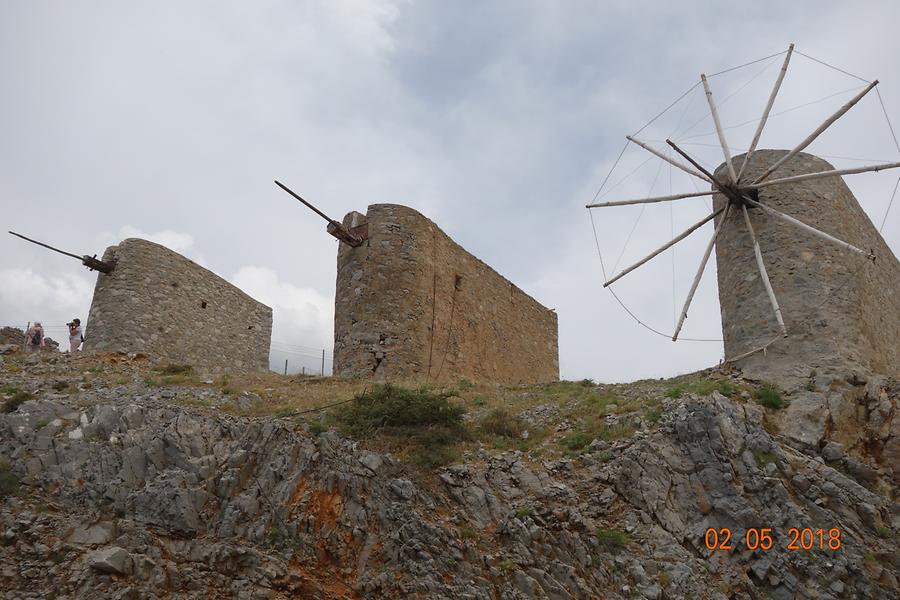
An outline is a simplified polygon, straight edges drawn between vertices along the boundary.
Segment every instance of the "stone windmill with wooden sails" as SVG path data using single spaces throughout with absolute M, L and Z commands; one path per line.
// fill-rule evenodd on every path
M 729 146 L 709 77 L 702 75 L 695 87 L 702 86 L 723 163 L 716 169 L 706 168 L 678 143 L 669 138 L 654 143 L 637 135 L 626 136 L 629 143 L 651 154 L 647 158 L 683 172 L 700 184 L 691 191 L 587 204 L 588 209 L 605 208 L 604 215 L 615 207 L 668 203 L 676 212 L 689 198 L 712 197 L 705 217 L 678 234 L 674 229 L 668 241 L 628 267 L 609 273 L 604 265 L 604 286 L 616 294 L 612 286 L 709 223 L 712 231 L 679 312 L 673 311 L 672 341 L 679 340 L 702 277 L 715 248 L 725 362 L 733 362 L 751 377 L 804 378 L 813 370 L 868 371 L 900 376 L 900 264 L 842 177 L 898 168 L 900 162 L 886 162 L 836 170 L 828 161 L 803 151 L 875 89 L 878 81 L 864 81 L 863 87 L 790 149 L 760 149 L 759 144 L 794 55 L 799 54 L 828 67 L 832 66 L 799 52 L 792 45 L 780 55 L 785 55 L 746 152 L 734 155 Z M 878 90 L 873 95 L 879 102 L 899 156 L 900 150 Z M 620 303 L 640 324 L 648 326 L 617 296 Z

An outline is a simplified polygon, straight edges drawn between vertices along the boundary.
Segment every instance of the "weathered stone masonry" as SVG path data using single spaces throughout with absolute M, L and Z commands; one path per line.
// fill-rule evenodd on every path
M 875 251 L 875 263 L 752 208 L 748 211 L 790 336 L 769 346 L 765 353 L 756 353 L 738 362 L 747 374 L 760 377 L 785 376 L 807 377 L 810 371 L 862 369 L 900 377 L 900 264 L 840 177 L 832 177 L 764 188 L 759 191 L 760 201 L 862 249 Z M 778 328 L 755 263 L 752 245 L 740 211 L 731 211 L 729 226 L 723 228 L 716 246 L 719 291 L 726 360 L 733 358 L 760 346 L 778 335 Z M 828 162 L 801 152 L 771 176 L 776 178 L 834 169 Z M 787 152 L 780 150 L 756 151 L 743 179 L 750 182 Z M 725 199 L 716 193 L 713 204 L 720 207 Z M 739 169 L 744 157 L 735 157 L 735 167 Z M 725 176 L 721 166 L 717 174 Z
M 272 325 L 272 309 L 251 298 L 228 282 L 190 260 L 160 245 L 144 240 L 131 238 L 107 249 L 103 261 L 116 261 L 113 273 L 98 275 L 87 325 L 84 349 L 99 351 L 135 351 L 148 352 L 209 371 L 267 369 Z
M 336 294 L 334 363 L 336 375 L 396 379 L 450 380 L 458 378 L 506 383 L 543 382 L 558 380 L 557 316 L 454 242 L 430 220 L 408 207 L 390 204 L 370 205 L 367 214 L 349 213 L 343 223 L 355 231 L 366 231 L 367 240 L 359 247 L 339 246 Z

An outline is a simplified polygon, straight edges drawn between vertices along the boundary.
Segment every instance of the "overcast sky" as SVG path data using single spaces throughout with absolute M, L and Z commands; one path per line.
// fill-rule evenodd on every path
M 794 41 L 798 50 L 867 79 L 876 79 L 889 116 L 900 123 L 900 78 L 898 74 L 900 2 L 722 2 L 430 1 L 6 2 L 0 3 L 0 204 L 3 226 L 80 253 L 98 253 L 125 237 L 147 237 L 191 257 L 274 308 L 273 363 L 309 361 L 321 347 L 331 351 L 336 244 L 321 220 L 271 184 L 277 177 L 336 218 L 380 201 L 408 205 L 424 213 L 463 246 L 559 314 L 561 376 L 616 381 L 665 376 L 710 366 L 722 358 L 721 342 L 673 342 L 636 324 L 605 290 L 586 203 L 590 202 L 629 135 L 695 83 L 701 72 L 711 73 L 783 51 Z M 0 324 L 22 325 L 36 318 L 53 327 L 87 314 L 96 275 L 70 260 L 4 234 L 0 239 Z M 770 121 L 762 147 L 791 147 L 864 84 L 796 55 L 774 111 L 796 109 Z M 704 229 L 672 255 L 666 253 L 619 288 L 623 300 L 644 321 L 669 332 L 709 235 Z M 636 260 L 705 214 L 704 199 L 645 211 L 627 242 L 639 209 L 594 211 L 606 268 Z M 810 148 L 839 167 L 863 165 L 858 159 L 899 160 L 874 93 Z M 711 79 L 734 149 L 746 148 L 758 119 L 783 57 L 775 57 Z M 649 140 L 674 135 L 711 168 L 721 161 L 700 88 L 642 134 Z M 604 199 L 694 190 L 692 183 L 651 161 L 637 149 L 627 152 L 609 183 L 635 173 Z M 687 337 L 721 338 L 714 265 L 707 272 L 684 332 Z M 850 185 L 878 226 L 897 177 L 889 172 Z M 900 245 L 900 213 L 893 211 L 883 233 L 895 252 Z

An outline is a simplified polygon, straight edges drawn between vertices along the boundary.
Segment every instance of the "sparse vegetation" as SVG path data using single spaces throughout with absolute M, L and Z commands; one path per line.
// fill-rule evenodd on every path
M 524 430 L 524 424 L 520 418 L 501 408 L 495 409 L 482 419 L 479 425 L 480 431 L 485 434 L 510 438 L 521 438 Z
M 776 464 L 777 466 L 778 459 L 777 455 L 767 452 L 754 452 L 754 457 L 756 462 L 759 467 L 764 467 L 768 464 Z
M 410 459 L 419 464 L 430 468 L 456 460 L 460 455 L 455 445 L 469 436 L 462 420 L 466 408 L 449 400 L 455 395 L 451 392 L 436 392 L 424 387 L 412 389 L 387 384 L 376 386 L 373 390 L 356 395 L 351 402 L 335 412 L 334 417 L 342 432 L 358 439 L 368 438 L 374 435 L 391 438 L 396 442 L 411 444 Z
M 32 394 L 21 390 L 17 390 L 8 398 L 4 402 L 2 408 L 2 412 L 7 413 L 12 413 L 23 403 L 34 398 Z
M 520 519 L 530 516 L 533 512 L 533 508 L 530 506 L 525 506 L 518 508 L 515 512 L 515 516 Z
M 772 385 L 768 384 L 764 384 L 758 388 L 754 393 L 754 396 L 758 403 L 767 408 L 775 410 L 782 408 L 783 402 L 778 390 Z
M 629 423 L 621 421 L 613 424 L 609 424 L 601 421 L 602 422 L 592 424 L 564 437 L 560 440 L 561 444 L 571 453 L 575 453 L 579 451 L 596 439 L 609 442 L 629 437 L 634 433 L 634 427 Z
M 631 540 L 627 533 L 621 531 L 616 529 L 611 529 L 598 527 L 595 532 L 598 542 L 607 549 L 614 551 L 624 548 Z
M 190 376 L 194 374 L 194 370 L 193 366 L 184 364 L 175 364 L 172 363 L 156 369 L 161 375 L 175 375 Z
M 662 414 L 662 410 L 657 407 L 648 409 L 645 413 L 645 417 L 649 423 L 654 424 L 658 423 L 661 418 Z
M 328 426 L 320 421 L 313 421 L 308 424 L 308 429 L 310 434 L 317 436 L 322 433 L 328 430 Z
M 892 533 L 890 528 L 883 526 L 876 529 L 876 533 L 879 538 L 886 539 L 890 538 Z
M 678 399 L 683 395 L 685 391 L 684 386 L 680 385 L 676 385 L 669 389 L 666 393 L 666 397 L 673 399 Z
M 699 380 L 677 384 L 673 386 L 666 392 L 666 396 L 673 399 L 677 399 L 686 393 L 690 393 L 700 396 L 706 396 L 716 391 L 725 396 L 731 396 L 737 392 L 736 386 L 726 379 L 701 379 Z
M 498 563 L 497 567 L 504 575 L 508 575 L 510 573 L 518 569 L 518 567 L 512 560 L 508 559 L 505 559 Z

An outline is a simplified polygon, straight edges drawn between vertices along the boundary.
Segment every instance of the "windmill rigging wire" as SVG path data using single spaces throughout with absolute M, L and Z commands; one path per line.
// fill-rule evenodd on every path
M 881 233 L 884 227 L 898 191 L 898 187 L 900 187 L 900 176 L 897 180 L 894 187 L 891 198 L 879 228 L 879 233 Z
M 653 160 L 654 157 L 651 155 L 631 171 L 613 185 L 606 189 L 607 190 L 600 195 L 600 188 L 595 195 L 593 201 L 604 198 L 605 197 L 623 183 L 628 180 L 639 170 L 644 166 Z M 627 141 L 626 143 L 626 149 L 627 147 Z M 618 158 L 616 162 L 618 164 Z
M 636 219 L 635 220 L 618 257 L 611 270 L 615 272 L 627 249 L 629 243 L 645 211 L 647 204 L 643 204 Z M 652 194 L 661 173 L 662 167 L 664 163 L 660 162 L 654 179 L 647 193 L 648 197 Z
M 771 67 L 776 61 L 773 59 L 745 82 L 741 86 L 718 103 L 720 108 L 726 104 L 731 99 L 742 91 Z M 705 116 L 695 122 L 686 129 L 676 134 L 669 136 L 673 139 L 684 139 L 681 136 L 690 131 L 696 126 L 710 118 L 711 118 L 711 114 L 707 112 Z
M 611 287 L 606 288 L 626 313 L 636 322 L 640 325 L 653 333 L 666 338 L 671 338 L 671 335 L 658 330 L 643 322 L 628 308 Z M 596 246 L 601 265 L 601 269 L 605 282 L 608 278 L 599 244 L 599 238 L 593 216 L 593 211 L 589 211 L 590 218 Z M 679 341 L 704 342 L 723 342 L 722 339 L 689 338 L 679 337 Z
M 822 65 L 832 69 L 846 75 L 864 82 L 867 84 L 871 83 L 871 81 L 865 79 L 821 60 L 815 58 L 795 49 L 794 53 L 804 57 Z
M 797 105 L 779 112 L 770 114 L 769 118 L 770 120 L 796 110 L 822 102 L 834 97 L 860 90 L 864 86 L 853 86 L 855 87 L 843 90 L 803 104 Z M 734 125 L 725 126 L 721 129 L 724 131 L 735 129 L 751 124 L 755 124 L 759 122 L 760 118 L 748 120 Z M 702 137 L 709 137 L 718 134 L 715 131 L 677 138 L 678 143 L 682 143 L 686 140 Z M 683 131 L 683 133 L 687 133 L 690 129 Z

